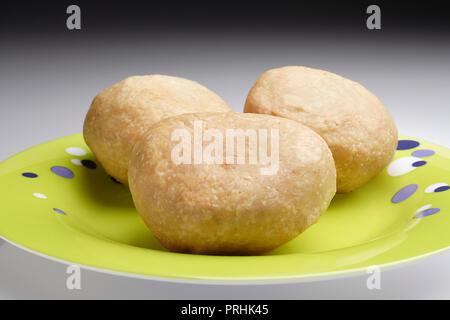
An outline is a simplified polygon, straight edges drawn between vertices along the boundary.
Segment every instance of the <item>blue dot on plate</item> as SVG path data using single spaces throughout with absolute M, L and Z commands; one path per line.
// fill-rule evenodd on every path
M 30 172 L 24 172 L 26 173 L 22 173 L 22 176 L 29 178 L 37 178 L 38 176 L 37 174 Z
M 433 191 L 436 192 L 442 192 L 450 189 L 450 186 L 442 186 L 437 188 Z
M 83 160 L 81 160 L 81 164 L 85 167 L 91 169 L 95 169 L 97 166 L 95 162 L 91 160 L 85 159 Z
M 421 150 L 417 150 L 413 152 L 412 151 L 412 156 L 419 157 L 427 157 L 431 156 L 435 154 L 435 151 L 427 149 L 419 149 Z
M 425 210 L 421 212 L 414 216 L 415 219 L 420 218 L 434 214 L 440 211 L 440 209 L 438 208 L 432 208 Z
M 69 178 L 73 178 L 74 176 L 73 172 L 69 169 L 65 167 L 59 166 L 52 166 L 50 170 L 55 174 L 61 177 L 71 179 Z
M 418 188 L 418 185 L 416 184 L 411 184 L 406 186 L 401 189 L 392 197 L 391 202 L 394 203 L 398 203 L 404 201 L 416 192 Z
M 54 211 L 64 215 L 65 215 L 67 214 L 63 211 L 59 209 L 55 208 L 53 208 Z
M 411 164 L 413 165 L 411 166 L 415 167 L 419 167 L 424 165 L 428 162 L 424 161 L 417 161 Z
M 398 143 L 397 150 L 406 150 L 414 148 L 418 146 L 419 146 L 420 143 L 416 141 L 412 140 L 399 140 Z

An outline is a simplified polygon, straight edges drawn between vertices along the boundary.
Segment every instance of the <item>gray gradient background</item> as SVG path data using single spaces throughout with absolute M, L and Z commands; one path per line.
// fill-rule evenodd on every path
M 194 25 L 158 24 L 142 28 L 142 21 L 122 21 L 109 27 L 99 22 L 83 25 L 83 31 L 71 32 L 65 30 L 63 9 L 61 20 L 41 29 L 25 25 L 2 26 L 0 58 L 0 160 L 45 141 L 80 132 L 85 114 L 96 93 L 129 75 L 158 73 L 178 76 L 196 80 L 216 92 L 237 112 L 241 112 L 249 89 L 260 74 L 267 69 L 287 65 L 301 65 L 328 70 L 360 82 L 379 97 L 390 111 L 401 133 L 417 137 L 449 147 L 450 93 L 450 35 L 448 26 L 428 24 L 383 24 L 383 30 L 371 32 L 364 29 L 364 17 L 349 24 L 341 24 L 337 21 L 321 24 L 284 25 L 280 23 L 239 25 L 210 23 L 205 26 Z M 264 286 L 213 286 L 168 284 L 155 281 L 122 278 L 83 270 L 83 291 L 69 291 L 65 289 L 65 266 L 24 252 L 5 243 L 0 249 L 0 298 L 237 298 L 383 298 L 450 299 L 450 253 L 446 253 L 415 263 L 382 273 L 382 290 L 370 291 L 365 288 L 366 274 L 348 278 L 308 283 Z

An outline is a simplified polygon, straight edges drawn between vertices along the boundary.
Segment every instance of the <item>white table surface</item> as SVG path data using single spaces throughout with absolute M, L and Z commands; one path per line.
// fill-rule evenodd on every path
M 208 35 L 187 35 L 180 32 L 169 37 L 118 39 L 112 36 L 102 38 L 75 36 L 12 38 L 5 39 L 0 55 L 0 160 L 39 143 L 81 131 L 83 118 L 93 97 L 97 92 L 128 75 L 158 73 L 176 75 L 196 80 L 220 94 L 235 111 L 241 111 L 247 92 L 260 73 L 269 68 L 286 65 L 304 65 L 332 71 L 362 83 L 379 97 L 391 112 L 401 132 L 450 147 L 450 78 L 450 46 L 447 41 L 418 34 L 400 38 L 363 37 L 286 34 L 282 37 L 266 34 L 263 38 L 247 34 L 212 37 Z M 367 290 L 366 284 L 367 275 L 305 283 L 252 286 L 227 286 L 166 283 L 158 281 L 133 279 L 82 270 L 82 290 L 67 290 L 65 286 L 67 276 L 65 265 L 36 256 L 5 243 L 0 248 L 0 299 L 33 298 L 54 299 L 106 298 L 247 299 L 306 298 L 353 299 L 385 299 L 389 298 L 450 299 L 450 253 L 446 252 L 420 261 L 382 272 L 382 290 Z

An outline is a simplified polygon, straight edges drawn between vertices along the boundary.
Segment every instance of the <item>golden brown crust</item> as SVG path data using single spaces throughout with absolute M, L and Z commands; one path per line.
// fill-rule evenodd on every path
M 336 176 L 334 162 L 330 151 L 323 139 L 310 129 L 292 120 L 264 115 L 233 113 L 202 113 L 198 114 L 186 114 L 166 119 L 153 126 L 135 146 L 130 162 L 129 173 L 130 188 L 137 210 L 160 243 L 171 251 L 207 254 L 257 254 L 273 249 L 295 237 L 318 219 L 328 206 L 336 190 Z M 247 163 L 243 164 L 175 164 L 170 155 L 177 142 L 171 141 L 171 134 L 177 129 L 186 129 L 193 135 L 193 122 L 201 120 L 203 129 L 217 129 L 225 135 L 225 129 L 279 129 L 279 170 L 274 175 L 262 175 L 260 170 L 264 165 Z M 203 149 L 210 143 L 203 141 Z
M 218 95 L 194 81 L 176 77 L 161 75 L 150 75 L 148 76 L 136 76 L 130 77 L 102 91 L 95 97 L 87 114 L 84 124 L 84 137 L 86 142 L 106 171 L 123 184 L 128 185 L 127 176 L 129 158 L 133 146 L 139 139 L 151 126 L 159 121 L 168 117 L 191 112 L 227 112 L 231 110 L 228 106 Z
M 371 93 L 358 83 L 326 71 L 297 66 L 289 66 L 267 71 L 261 75 L 250 91 L 245 104 L 244 112 L 268 114 L 295 120 L 309 127 L 322 136 L 330 147 L 336 164 L 337 172 L 337 189 L 339 193 L 349 192 L 366 183 L 382 171 L 392 159 L 397 143 L 397 129 L 389 113 L 380 101 Z

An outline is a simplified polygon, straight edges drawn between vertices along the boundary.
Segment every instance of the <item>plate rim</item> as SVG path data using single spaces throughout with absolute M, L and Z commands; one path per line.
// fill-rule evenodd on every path
M 16 243 L 0 235 L 0 241 L 4 241 L 16 248 L 31 254 L 48 260 L 66 265 L 76 265 L 83 269 L 110 275 L 143 280 L 164 282 L 184 284 L 219 285 L 257 285 L 280 284 L 294 284 L 305 283 L 338 279 L 358 276 L 367 273 L 368 267 L 364 267 L 341 270 L 303 275 L 305 276 L 284 276 L 279 278 L 257 279 L 231 279 L 233 280 L 226 279 L 220 280 L 172 277 L 146 275 L 142 274 L 108 269 L 86 265 L 51 256 L 46 254 L 29 248 Z M 450 246 L 419 255 L 406 259 L 398 260 L 393 262 L 376 265 L 382 272 L 388 271 L 409 265 L 413 263 L 422 261 L 432 256 L 437 256 L 449 251 Z

